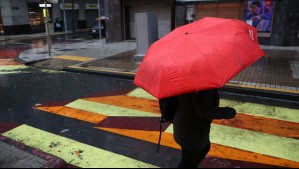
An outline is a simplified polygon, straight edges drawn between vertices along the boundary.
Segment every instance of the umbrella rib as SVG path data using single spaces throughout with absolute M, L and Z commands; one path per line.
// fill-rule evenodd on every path
M 217 75 L 217 79 L 219 79 L 218 76 L 218 74 L 216 73 L 208 59 L 205 57 L 204 57 L 207 62 L 209 65 L 211 69 L 215 75 L 216 77 Z M 189 37 L 188 37 L 190 40 L 199 51 L 204 55 L 207 55 L 203 53 L 200 48 L 197 47 L 195 42 Z
M 179 40 L 178 40 L 176 44 L 172 47 L 172 49 L 176 49 L 178 45 L 179 46 L 183 40 L 183 38 Z M 174 52 L 174 50 L 171 50 L 165 54 L 159 57 L 164 58 L 164 56 L 172 55 L 170 54 Z M 161 71 L 159 76 L 161 76 L 162 72 Z M 158 93 L 160 93 L 160 88 L 157 90 L 159 90 Z M 158 82 L 161 83 L 161 82 L 162 81 Z

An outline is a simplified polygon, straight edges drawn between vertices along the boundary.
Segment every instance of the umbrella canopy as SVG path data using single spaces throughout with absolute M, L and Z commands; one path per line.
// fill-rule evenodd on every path
M 247 67 L 265 55 L 265 52 L 260 48 L 257 37 L 257 29 L 240 20 L 215 18 L 211 17 L 206 17 L 194 23 L 180 27 L 176 29 L 152 45 L 149 49 L 144 59 L 141 64 L 134 80 L 134 83 L 159 99 L 197 91 L 223 87 L 231 79 Z

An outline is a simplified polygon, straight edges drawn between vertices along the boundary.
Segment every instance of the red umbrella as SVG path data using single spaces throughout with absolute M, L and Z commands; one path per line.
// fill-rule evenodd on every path
M 265 55 L 265 52 L 260 48 L 257 37 L 257 29 L 240 20 L 216 18 L 210 17 L 206 17 L 194 23 L 180 27 L 176 29 L 152 45 L 147 52 L 145 57 L 140 66 L 135 78 L 134 83 L 159 99 L 192 92 L 222 87 L 235 76 L 247 67 Z

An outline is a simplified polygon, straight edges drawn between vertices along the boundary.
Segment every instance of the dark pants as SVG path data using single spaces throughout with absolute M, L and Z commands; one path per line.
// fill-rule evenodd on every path
M 190 151 L 183 148 L 182 149 L 182 158 L 178 168 L 197 168 L 201 162 L 206 156 L 210 150 L 211 144 L 210 146 L 210 142 L 209 145 L 204 150 L 200 151 Z

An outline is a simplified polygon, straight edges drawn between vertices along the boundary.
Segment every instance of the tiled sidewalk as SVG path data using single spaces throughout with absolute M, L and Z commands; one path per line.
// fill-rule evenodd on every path
M 0 159 L 0 168 L 21 168 L 19 167 L 26 168 L 41 168 L 47 161 L 38 157 L 32 155 L 17 148 L 12 146 L 5 143 L 0 142 L 0 150 L 1 154 Z
M 289 50 L 283 49 L 285 50 L 271 49 L 264 49 L 267 54 L 266 56 L 258 61 L 235 77 L 230 83 L 244 85 L 259 88 L 266 88 L 278 90 L 285 90 L 292 91 L 296 93 L 299 92 L 299 51 L 295 50 Z
M 19 142 L 14 141 L 6 137 L 2 136 L 0 136 L 0 168 L 54 168 L 61 167 L 65 166 L 65 162 L 62 160 L 54 156 L 45 153 L 35 149 L 29 147 Z
M 240 73 L 227 84 L 230 85 L 237 85 L 241 87 L 246 87 L 259 89 L 266 90 L 271 90 L 292 93 L 299 94 L 299 51 L 298 47 L 280 47 L 262 46 L 265 51 L 267 55 Z M 121 54 L 102 59 L 99 59 L 68 67 L 68 69 L 74 69 L 84 71 L 93 71 L 123 74 L 130 74 L 134 75 L 138 69 L 140 62 L 135 59 L 132 53 L 129 57 L 125 52 L 122 56 Z

